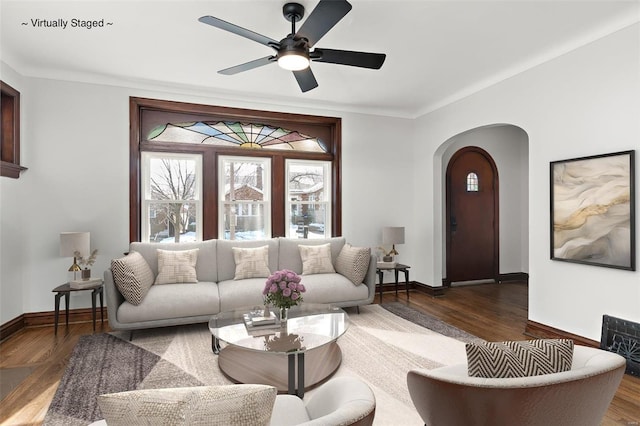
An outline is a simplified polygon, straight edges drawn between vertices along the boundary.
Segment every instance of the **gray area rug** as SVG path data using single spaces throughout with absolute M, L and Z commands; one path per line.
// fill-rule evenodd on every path
M 427 314 L 423 313 L 398 302 L 393 302 L 380 305 L 384 308 L 398 316 L 405 319 L 439 333 L 445 336 L 451 337 L 466 343 L 484 342 L 484 340 L 442 321 L 437 318 Z
M 211 351 L 211 337 L 206 324 L 136 331 L 132 342 L 127 341 L 129 333 L 113 333 L 82 336 L 74 350 L 45 418 L 44 425 L 85 425 L 102 418 L 96 400 L 97 395 L 135 389 L 232 384 L 219 370 L 216 357 Z M 338 341 L 343 354 L 342 362 L 335 376 L 356 376 L 366 381 L 373 389 L 377 404 L 374 425 L 421 425 L 422 421 L 415 411 L 406 387 L 406 374 L 412 368 L 432 368 L 462 362 L 466 359 L 464 342 L 479 339 L 435 318 L 398 303 L 360 307 L 360 315 L 350 311 L 350 325 L 348 331 Z M 305 399 L 313 397 L 314 389 L 305 393 Z

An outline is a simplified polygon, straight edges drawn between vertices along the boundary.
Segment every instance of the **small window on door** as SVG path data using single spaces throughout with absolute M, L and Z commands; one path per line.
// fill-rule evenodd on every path
M 477 192 L 479 191 L 479 187 L 478 178 L 477 174 L 470 172 L 467 176 L 466 180 L 466 184 L 467 192 Z

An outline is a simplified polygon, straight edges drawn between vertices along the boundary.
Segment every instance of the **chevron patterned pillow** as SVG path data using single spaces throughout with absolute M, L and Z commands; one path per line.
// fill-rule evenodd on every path
M 133 251 L 124 257 L 111 260 L 111 267 L 115 284 L 117 288 L 127 301 L 133 305 L 140 305 L 154 282 L 154 275 L 148 264 L 142 255 L 137 252 Z
M 335 269 L 338 273 L 346 277 L 356 286 L 361 284 L 366 276 L 370 261 L 371 251 L 370 247 L 354 247 L 347 243 L 346 243 L 341 250 L 336 260 Z
M 466 348 L 468 367 L 468 375 L 472 377 L 493 378 L 507 378 L 533 376 L 567 371 L 571 369 L 573 353 L 573 341 L 569 339 L 537 339 L 539 340 L 474 343 L 466 343 Z

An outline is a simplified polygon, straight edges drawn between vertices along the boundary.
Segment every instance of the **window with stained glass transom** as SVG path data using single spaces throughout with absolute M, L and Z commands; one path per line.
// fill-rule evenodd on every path
M 478 192 L 479 190 L 479 184 L 478 177 L 476 173 L 470 172 L 467 176 L 466 180 L 466 184 L 467 192 Z
M 201 122 L 175 123 L 168 123 L 154 128 L 148 135 L 148 140 L 152 142 L 173 142 L 192 143 L 254 149 L 294 150 L 312 152 L 327 152 L 325 145 L 320 139 L 303 134 L 297 131 L 261 124 L 245 123 L 228 121 L 208 122 Z
M 131 141 L 130 196 L 131 200 L 130 241 L 186 241 L 205 239 L 259 239 L 284 236 L 311 238 L 341 234 L 340 156 L 341 148 L 341 122 L 338 118 L 220 107 L 131 97 Z M 193 191 L 169 192 L 165 187 L 170 181 L 175 189 L 180 185 L 193 184 Z M 157 176 L 156 165 L 162 166 L 163 178 Z M 166 198 L 153 197 L 162 193 Z

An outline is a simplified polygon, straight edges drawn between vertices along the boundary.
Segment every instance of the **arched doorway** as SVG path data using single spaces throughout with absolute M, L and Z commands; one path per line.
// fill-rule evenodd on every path
M 469 145 L 457 151 L 451 158 L 447 166 L 446 177 L 446 276 L 443 281 L 447 286 L 454 282 L 492 279 L 497 281 L 499 274 L 499 196 L 498 173 L 494 160 L 484 149 Z

